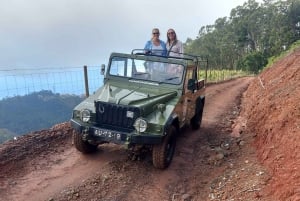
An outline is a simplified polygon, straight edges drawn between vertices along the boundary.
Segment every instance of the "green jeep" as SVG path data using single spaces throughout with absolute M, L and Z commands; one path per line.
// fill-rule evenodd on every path
M 71 124 L 75 131 L 73 135 L 73 139 L 76 149 L 83 153 L 90 153 L 96 151 L 99 144 L 108 143 L 123 144 L 133 155 L 137 155 L 144 150 L 150 150 L 152 153 L 152 159 L 154 167 L 161 169 L 167 168 L 171 163 L 175 149 L 176 139 L 182 128 L 189 125 L 194 129 L 198 129 L 201 123 L 205 99 L 204 93 L 205 89 L 205 79 L 200 78 L 200 66 L 206 66 L 208 61 L 200 60 L 200 57 L 184 54 L 180 57 L 164 57 L 147 54 L 142 50 L 133 50 L 131 54 L 116 53 L 112 53 L 110 57 L 107 69 L 102 65 L 102 73 L 106 72 L 104 79 L 104 85 L 74 108 L 71 121 Z M 206 73 L 206 68 L 202 69 Z

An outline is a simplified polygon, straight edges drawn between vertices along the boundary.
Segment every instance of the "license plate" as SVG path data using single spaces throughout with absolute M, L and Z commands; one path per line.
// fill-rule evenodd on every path
M 101 137 L 103 137 L 107 139 L 121 140 L 121 134 L 119 133 L 114 132 L 107 130 L 95 129 L 94 132 L 95 135 Z

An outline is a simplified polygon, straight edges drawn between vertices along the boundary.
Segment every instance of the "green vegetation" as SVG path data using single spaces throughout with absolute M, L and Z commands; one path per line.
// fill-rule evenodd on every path
M 29 132 L 49 128 L 58 123 L 68 121 L 71 117 L 73 107 L 79 103 L 83 100 L 83 98 L 75 95 L 65 95 L 55 94 L 50 91 L 40 91 L 28 95 L 22 96 L 18 96 L 4 99 L 0 101 L 0 142 L 5 140 L 9 138 L 14 135 L 18 135 L 25 134 Z
M 207 78 L 206 82 L 209 83 L 213 83 L 217 82 L 231 79 L 248 75 L 252 73 L 250 73 L 246 71 L 240 70 L 236 70 L 222 69 L 220 70 L 208 70 L 207 73 Z M 205 76 L 205 72 L 206 71 L 202 70 L 200 71 L 199 72 L 201 77 L 204 78 Z
M 293 43 L 300 39 L 300 0 L 294 0 L 279 1 L 271 0 L 264 0 L 264 3 L 259 3 L 254 0 L 249 0 L 241 6 L 232 9 L 229 18 L 225 17 L 217 19 L 214 24 L 201 27 L 196 40 L 188 39 L 185 44 L 185 49 L 187 53 L 207 56 L 209 60 L 209 69 L 216 69 L 241 70 L 254 73 L 258 73 L 268 62 L 268 58 L 277 57 L 283 51 L 290 48 Z
M 275 62 L 279 60 L 291 52 L 292 52 L 296 49 L 299 49 L 300 47 L 300 40 L 297 41 L 291 45 L 289 49 L 283 52 L 280 53 L 282 54 L 275 56 L 273 56 L 268 59 L 268 65 L 265 67 L 269 67 L 270 66 Z

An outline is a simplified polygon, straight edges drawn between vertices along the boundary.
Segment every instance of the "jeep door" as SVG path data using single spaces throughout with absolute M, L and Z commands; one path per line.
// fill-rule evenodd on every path
M 189 66 L 188 65 L 187 70 L 184 83 L 183 98 L 183 111 L 185 118 L 185 123 L 189 124 L 192 117 L 194 116 L 195 112 L 197 94 L 194 91 L 188 90 L 188 80 L 192 79 L 197 80 L 195 79 L 196 75 L 196 66 Z

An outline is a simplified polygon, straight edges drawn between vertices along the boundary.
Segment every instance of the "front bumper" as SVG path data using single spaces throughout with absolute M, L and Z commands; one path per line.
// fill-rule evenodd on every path
M 160 144 L 162 141 L 163 136 L 162 135 L 152 134 L 140 134 L 130 133 L 113 129 L 102 128 L 93 126 L 87 126 L 83 125 L 79 122 L 73 119 L 70 120 L 71 124 L 72 128 L 73 128 L 79 133 L 86 136 L 84 137 L 88 139 L 88 140 L 92 140 L 98 142 L 111 142 L 117 144 L 139 144 L 143 145 Z

